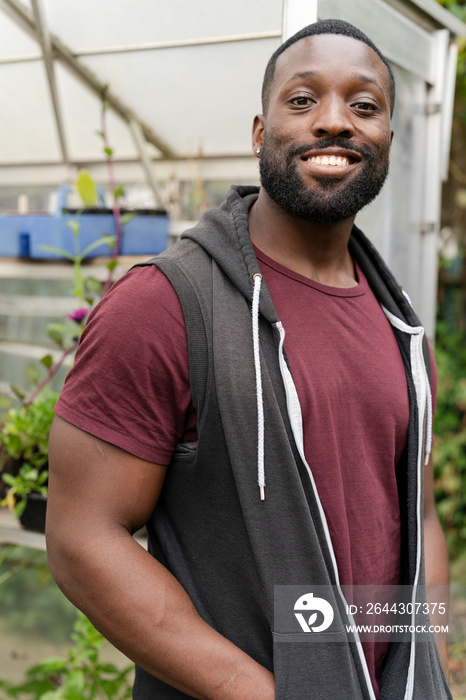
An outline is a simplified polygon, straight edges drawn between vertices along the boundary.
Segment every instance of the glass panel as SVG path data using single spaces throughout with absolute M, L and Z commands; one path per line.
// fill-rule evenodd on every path
M 78 3 L 67 0 L 45 0 L 44 5 L 46 17 L 50 27 L 62 40 L 75 50 L 143 43 L 269 31 L 281 29 L 282 0 L 238 0 L 234 3 L 213 4 L 211 0 L 198 0 L 194 3 L 188 3 L 184 0 L 171 0 L 169 6 L 162 0 L 101 0 L 82 0 Z
M 40 48 L 38 43 L 27 34 L 4 12 L 0 10 L 0 34 L 1 38 L 0 47 L 0 57 L 12 57 L 20 55 L 36 54 L 40 53 Z
M 26 162 L 31 163 L 44 161 L 51 162 L 61 159 L 44 67 L 42 62 L 12 64 L 0 66 L 0 91 L 3 107 L 0 113 L 0 129 L 3 136 L 2 140 L 1 163 L 17 163 Z
M 429 82 L 433 82 L 433 58 L 435 50 L 434 38 L 426 31 L 404 16 L 387 3 L 379 0 L 354 0 L 344 3 L 339 0 L 319 0 L 318 13 L 320 19 L 336 17 L 354 24 L 368 35 L 389 60 L 392 61 Z
M 117 93 L 145 121 L 180 154 L 193 155 L 202 147 L 205 154 L 250 153 L 252 120 L 255 114 L 261 112 L 260 91 L 263 73 L 270 55 L 280 43 L 277 39 L 176 49 L 120 55 L 87 57 L 81 60 Z
M 102 138 L 95 133 L 101 130 L 101 117 L 102 103 L 98 96 L 87 88 L 83 83 L 79 81 L 67 70 L 56 62 L 55 69 L 57 83 L 66 129 L 70 158 L 80 161 L 88 159 L 93 160 L 104 158 Z M 117 114 L 109 110 L 106 117 L 109 144 L 113 149 L 116 158 L 137 158 L 136 151 L 128 127 Z

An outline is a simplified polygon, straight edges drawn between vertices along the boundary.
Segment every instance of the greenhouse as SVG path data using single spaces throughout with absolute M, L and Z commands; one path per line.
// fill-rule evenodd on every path
M 433 446 L 436 505 L 451 560 L 453 617 L 448 646 L 452 698 L 466 699 L 466 360 L 464 339 L 466 327 L 466 126 L 466 4 L 461 0 L 255 0 L 223 5 L 210 0 L 160 2 L 155 0 L 0 0 L 0 130 L 0 557 L 0 698 L 130 698 L 134 665 L 99 634 L 60 592 L 47 567 L 44 528 L 48 486 L 48 439 L 55 406 L 90 313 L 123 273 L 170 248 L 212 208 L 219 208 L 232 186 L 260 185 L 255 115 L 262 115 L 261 85 L 269 57 L 294 33 L 317 20 L 339 19 L 354 25 L 372 41 L 388 61 L 397 85 L 389 172 L 380 194 L 357 214 L 356 221 L 394 275 L 421 320 L 438 366 L 432 382 L 437 405 Z M 261 397 L 258 378 L 259 346 L 254 345 L 254 396 Z M 134 535 L 141 547 L 152 549 L 145 526 Z M 257 399 L 258 449 L 261 454 L 261 408 Z M 41 513 L 33 515 L 28 503 L 41 500 Z M 429 434 L 427 409 L 420 440 Z M 296 630 L 304 634 L 312 628 L 310 620 Z M 376 700 L 377 694 L 370 686 L 366 697 Z M 290 395 L 279 398 L 290 410 Z M 424 415 L 418 399 L 419 426 Z M 369 676 L 363 659 L 361 675 Z M 420 391 L 414 378 L 411 391 Z

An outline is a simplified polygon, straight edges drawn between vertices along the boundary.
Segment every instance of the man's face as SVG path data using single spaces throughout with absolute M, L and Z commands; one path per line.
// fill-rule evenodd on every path
M 360 41 L 339 35 L 310 36 L 295 43 L 278 58 L 273 82 L 270 88 L 269 108 L 265 117 L 256 117 L 253 138 L 261 146 L 260 165 L 261 183 L 271 199 L 292 216 L 319 224 L 330 224 L 352 217 L 378 194 L 388 174 L 389 154 L 392 135 L 390 128 L 390 97 L 387 68 L 372 49 Z

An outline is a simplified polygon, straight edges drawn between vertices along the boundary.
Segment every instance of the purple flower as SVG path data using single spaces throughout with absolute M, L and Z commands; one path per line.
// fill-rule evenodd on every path
M 70 319 L 78 324 L 81 324 L 88 314 L 89 313 L 89 309 L 85 308 L 80 308 L 82 309 L 78 309 L 74 312 L 65 314 L 65 317 Z

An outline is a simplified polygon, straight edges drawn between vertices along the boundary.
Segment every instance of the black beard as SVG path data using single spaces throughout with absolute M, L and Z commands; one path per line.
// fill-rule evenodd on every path
M 371 151 L 357 147 L 351 142 L 343 139 L 327 137 L 322 139 L 319 143 L 290 150 L 287 154 L 284 165 L 282 154 L 276 152 L 273 147 L 268 145 L 266 137 L 261 150 L 260 165 L 260 176 L 262 185 L 272 200 L 291 216 L 321 225 L 333 224 L 354 216 L 378 195 L 387 177 L 389 169 L 389 148 L 385 148 L 377 162 Z M 313 150 L 317 152 L 330 147 L 336 147 L 359 152 L 365 160 L 360 164 L 361 172 L 344 187 L 339 187 L 340 180 L 330 176 L 319 176 L 319 189 L 307 189 L 297 171 L 295 157 Z

